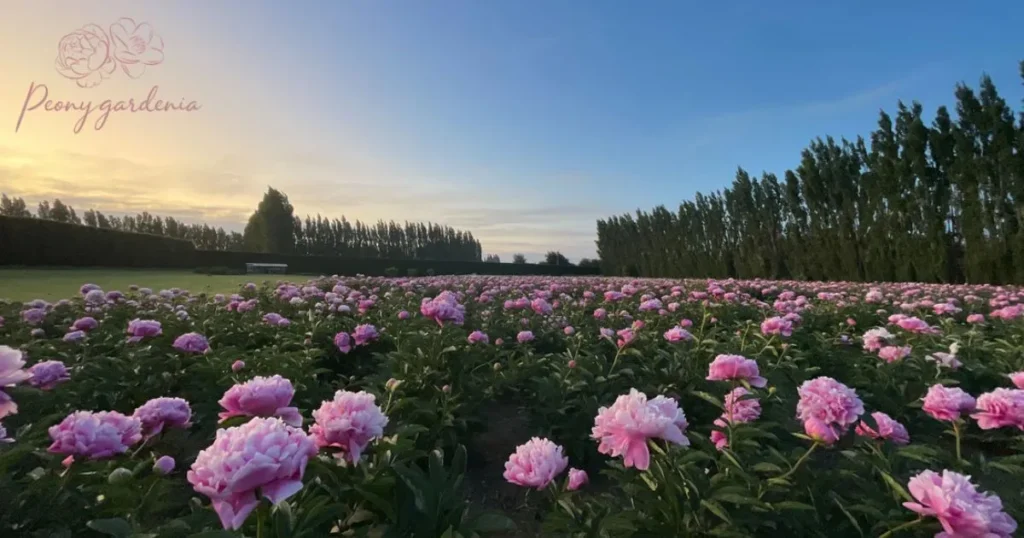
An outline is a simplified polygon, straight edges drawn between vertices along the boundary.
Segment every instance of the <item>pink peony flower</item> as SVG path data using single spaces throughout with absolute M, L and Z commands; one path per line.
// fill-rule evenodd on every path
M 520 331 L 517 335 L 516 339 L 520 344 L 524 344 L 534 340 L 535 339 L 534 334 L 530 331 Z
M 909 443 L 909 434 L 904 426 L 883 412 L 875 412 L 871 414 L 878 427 L 877 431 L 872 428 L 863 420 L 856 426 L 855 431 L 857 435 L 868 437 L 875 439 L 889 440 L 895 444 L 900 445 L 904 445 Z
M 549 440 L 534 437 L 529 441 L 520 445 L 505 464 L 504 478 L 509 482 L 524 487 L 533 487 L 539 490 L 543 489 L 557 476 L 564 471 L 568 464 L 568 458 L 563 455 L 563 448 Z
M 154 472 L 161 475 L 166 475 L 172 473 L 176 465 L 176 462 L 173 457 L 165 455 L 156 460 L 154 464 Z
M 878 356 L 889 364 L 900 360 L 908 356 L 911 352 L 911 346 L 883 346 L 878 352 Z
M 674 343 L 691 340 L 693 337 L 690 333 L 681 327 L 675 326 L 664 333 L 665 340 Z
M 262 318 L 264 323 L 271 326 L 278 327 L 284 327 L 289 326 L 291 322 L 286 318 L 277 313 L 267 313 Z
M 864 343 L 863 348 L 869 352 L 876 352 L 886 345 L 886 342 L 895 337 L 884 328 L 875 328 L 865 332 L 862 337 Z
M 237 373 L 243 370 L 246 366 L 244 361 L 240 360 L 236 360 L 232 363 L 231 368 L 232 372 Z
M 984 323 L 985 318 L 983 314 L 979 314 L 971 314 L 967 316 L 966 321 L 972 324 L 979 324 Z
M 96 329 L 99 325 L 98 321 L 92 317 L 87 316 L 79 319 L 75 321 L 72 325 L 72 329 L 87 332 Z
M 76 330 L 77 331 L 72 331 L 65 334 L 62 340 L 66 342 L 78 342 L 86 338 L 86 334 L 84 331 Z
M 709 366 L 709 374 L 706 379 L 712 381 L 745 380 L 752 386 L 761 388 L 766 386 L 767 380 L 759 375 L 759 370 L 756 361 L 744 357 L 739 355 L 733 355 L 719 354 Z
M 456 325 L 462 325 L 464 322 L 464 306 L 458 303 L 458 299 L 456 295 L 450 291 L 445 290 L 432 299 L 424 298 L 421 304 L 420 311 L 423 316 L 434 321 L 443 326 L 446 321 Z
M 53 442 L 47 450 L 52 453 L 66 454 L 72 456 L 82 456 L 92 459 L 101 459 L 124 453 L 133 445 L 142 440 L 141 423 L 136 417 L 129 417 L 117 412 L 100 412 L 78 411 L 68 416 L 60 423 L 49 428 L 49 434 Z
M 630 394 L 620 395 L 612 406 L 600 408 L 596 417 L 591 437 L 599 442 L 599 452 L 616 457 L 623 456 L 625 466 L 644 470 L 648 469 L 650 457 L 647 440 L 653 438 L 659 438 L 678 445 L 688 446 L 690 443 L 683 433 L 687 427 L 685 414 L 675 401 L 661 396 L 648 400 L 645 394 L 631 388 Z
M 482 332 L 483 331 L 476 330 L 469 335 L 467 339 L 470 344 L 474 344 L 479 343 L 487 344 L 489 342 L 489 338 L 487 334 Z
M 3 391 L 4 387 L 12 386 L 27 380 L 31 378 L 31 373 L 23 369 L 25 362 L 21 351 L 4 345 L 0 345 L 0 419 L 8 415 L 17 413 L 18 407 L 11 397 Z
M 980 428 L 985 430 L 1003 427 L 1015 427 L 1024 431 L 1024 390 L 1016 389 L 997 388 L 993 391 L 979 396 L 976 403 L 977 412 L 971 415 L 977 421 Z
M 257 492 L 274 503 L 282 502 L 302 489 L 302 477 L 309 459 L 317 453 L 313 442 L 301 429 L 293 428 L 276 418 L 255 418 L 244 425 L 218 430 L 213 444 L 200 452 L 186 477 L 197 492 L 208 496 L 225 529 L 235 530 L 240 528 L 249 514 L 259 503 Z
M 788 337 L 792 335 L 793 326 L 792 322 L 781 317 L 772 317 L 765 320 L 761 323 L 761 332 L 765 335 L 778 335 Z
M 366 345 L 373 341 L 377 340 L 379 338 L 379 334 L 375 326 L 368 324 L 361 324 L 356 327 L 353 332 L 353 338 L 356 346 Z
M 190 332 L 179 336 L 173 342 L 172 347 L 182 352 L 199 354 L 207 352 L 210 348 L 208 341 L 203 335 L 195 332 Z
M 219 403 L 226 411 L 219 413 L 220 423 L 235 416 L 270 417 L 279 417 L 290 426 L 299 427 L 302 423 L 302 418 L 297 408 L 289 406 L 294 395 L 294 388 L 289 380 L 278 375 L 269 378 L 258 376 L 244 383 L 235 385 L 226 391 Z
M 933 516 L 939 520 L 944 531 L 936 535 L 937 538 L 975 537 L 980 538 L 1010 538 L 1018 526 L 1016 522 L 1002 510 L 1001 498 L 993 494 L 978 492 L 974 484 L 970 483 L 970 477 L 945 469 L 941 475 L 931 470 L 926 470 L 911 478 L 908 484 L 909 491 L 918 502 L 903 502 L 905 507 L 923 516 Z
M 1008 375 L 1014 385 L 1019 389 L 1024 389 L 1024 371 L 1020 371 L 1018 372 L 1012 373 Z
M 42 390 L 50 390 L 54 388 L 59 384 L 68 381 L 70 378 L 66 367 L 62 361 L 51 360 L 38 363 L 32 366 L 28 371 L 32 376 L 29 380 L 29 384 Z
M 930 387 L 923 400 L 923 410 L 935 419 L 943 421 L 953 421 L 959 419 L 961 415 L 973 411 L 975 407 L 975 399 L 961 389 L 953 387 L 947 387 L 937 384 Z
M 760 417 L 761 411 L 760 401 L 756 398 L 744 398 L 751 394 L 748 390 L 742 387 L 738 387 L 727 393 L 724 399 L 724 411 L 720 419 L 729 423 L 736 424 L 752 422 Z
M 184 429 L 190 427 L 191 409 L 188 402 L 181 398 L 162 397 L 149 400 L 134 411 L 133 416 L 141 421 L 143 435 L 148 439 L 162 432 L 165 427 L 172 428 L 180 428 Z
M 568 474 L 569 478 L 567 488 L 568 491 L 574 491 L 579 489 L 590 481 L 586 471 L 575 468 L 570 468 Z
M 822 376 L 805 382 L 799 387 L 798 391 L 800 398 L 797 405 L 797 418 L 805 423 L 805 429 L 808 429 L 807 421 L 814 419 L 822 422 L 829 426 L 835 426 L 837 430 L 837 435 L 843 433 L 846 429 L 857 421 L 860 415 L 864 413 L 863 403 L 854 390 L 839 382 L 829 377 Z M 821 433 L 817 424 L 813 424 L 815 431 Z
M 158 336 L 162 334 L 162 329 L 160 321 L 150 320 L 142 320 L 137 318 L 129 322 L 127 333 L 130 335 L 129 342 L 134 343 L 140 341 L 144 338 Z
M 929 326 L 928 323 L 916 317 L 906 317 L 895 321 L 896 325 L 902 329 L 912 333 L 927 333 L 934 332 L 934 329 Z
M 333 340 L 336 347 L 344 354 L 348 353 L 352 350 L 351 338 L 348 333 L 343 331 L 336 334 Z
M 836 442 L 839 438 L 839 434 L 835 425 L 816 418 L 809 418 L 804 421 L 804 429 L 807 436 L 820 443 L 830 446 Z
M 340 449 L 333 455 L 337 458 L 343 458 L 353 464 L 358 463 L 364 451 L 372 440 L 381 437 L 389 419 L 376 404 L 374 395 L 361 391 L 357 393 L 338 390 L 332 401 L 324 401 L 319 409 L 312 412 L 315 422 L 310 428 L 310 436 L 318 448 L 330 447 Z

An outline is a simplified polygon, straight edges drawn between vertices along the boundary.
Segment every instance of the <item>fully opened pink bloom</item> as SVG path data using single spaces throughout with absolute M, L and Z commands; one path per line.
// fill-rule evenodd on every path
M 160 321 L 150 320 L 143 320 L 137 318 L 129 322 L 127 333 L 130 335 L 129 342 L 133 343 L 140 341 L 144 338 L 158 336 L 162 334 L 162 329 Z
M 862 337 L 864 343 L 863 347 L 866 351 L 875 352 L 879 350 L 886 345 L 887 341 L 895 337 L 884 328 L 875 328 L 865 332 Z
M 443 325 L 446 321 L 456 325 L 462 325 L 464 321 L 464 306 L 458 303 L 457 295 L 447 290 L 442 292 L 437 296 L 432 299 L 424 298 L 421 304 L 420 311 L 423 316 L 427 318 L 432 319 L 440 325 Z
M 966 322 L 973 324 L 978 324 L 983 323 L 985 319 L 983 314 L 979 314 L 971 314 L 967 317 Z
M 470 344 L 474 344 L 479 343 L 487 344 L 489 342 L 489 338 L 487 334 L 482 332 L 483 331 L 476 330 L 469 335 L 467 339 Z
M 661 396 L 648 400 L 646 395 L 632 388 L 629 394 L 620 395 L 612 406 L 600 408 L 596 417 L 591 437 L 599 442 L 599 452 L 616 457 L 623 456 L 625 467 L 634 467 L 645 471 L 648 467 L 650 458 L 647 440 L 653 438 L 659 438 L 675 444 L 686 446 L 690 444 L 684 434 L 687 424 L 684 412 L 675 401 Z
M 979 396 L 976 403 L 976 413 L 971 415 L 977 422 L 981 429 L 993 429 L 1003 427 L 1015 427 L 1024 431 L 1024 390 L 1016 389 L 997 388 L 993 391 Z
M 914 333 L 927 333 L 935 331 L 928 324 L 927 322 L 915 317 L 908 317 L 897 320 L 895 324 L 904 330 Z
M 534 437 L 529 441 L 520 445 L 505 464 L 504 478 L 511 483 L 525 487 L 532 487 L 539 490 L 543 489 L 556 477 L 564 471 L 568 464 L 568 458 L 563 455 L 563 448 L 549 440 Z
M 343 331 L 336 334 L 333 340 L 336 347 L 344 354 L 346 354 L 350 352 L 352 348 L 351 338 L 349 334 Z
M 192 412 L 189 403 L 181 398 L 162 397 L 152 399 L 148 401 L 134 411 L 133 416 L 141 421 L 143 435 L 148 438 L 161 433 L 165 427 L 170 428 L 187 428 L 191 426 L 190 420 Z
M 201 334 L 194 332 L 179 335 L 174 341 L 172 345 L 174 348 L 187 353 L 193 353 L 197 354 L 206 353 L 210 347 L 206 337 Z
M 49 434 L 53 442 L 47 450 L 52 453 L 66 454 L 72 456 L 83 456 L 90 459 L 101 459 L 124 453 L 133 445 L 142 440 L 141 423 L 136 417 L 129 417 L 117 412 L 100 412 L 78 411 L 68 416 L 60 423 L 49 428 Z
M 923 410 L 935 419 L 945 421 L 953 421 L 959 419 L 961 415 L 971 412 L 975 407 L 975 399 L 961 389 L 953 387 L 947 387 L 937 384 L 930 387 L 923 400 Z
M 751 393 L 746 389 L 742 387 L 738 387 L 727 393 L 724 399 L 724 410 L 721 419 L 734 424 L 747 423 L 759 419 L 761 412 L 760 401 L 756 398 L 747 398 Z
M 877 431 L 869 426 L 863 419 L 856 427 L 855 431 L 857 435 L 868 437 L 875 439 L 889 440 L 895 444 L 900 445 L 904 445 L 909 443 L 909 434 L 904 426 L 883 412 L 874 412 L 871 415 L 878 427 Z
M 0 345 L 0 388 L 8 386 L 13 386 L 29 379 L 31 375 L 28 371 L 24 370 L 25 362 L 21 351 L 4 345 Z
M 356 346 L 366 345 L 373 341 L 378 340 L 379 334 L 375 326 L 368 324 L 361 324 L 356 327 L 353 332 L 353 337 Z
M 675 326 L 664 333 L 665 340 L 674 343 L 690 340 L 693 338 L 691 334 L 681 327 Z
M 792 335 L 793 326 L 792 322 L 781 317 L 774 317 L 764 320 L 761 324 L 761 330 L 764 335 L 778 335 L 788 337 Z
M 298 427 L 303 423 L 297 407 L 288 407 L 294 394 L 294 388 L 289 380 L 278 375 L 269 378 L 258 376 L 244 383 L 235 385 L 227 390 L 219 402 L 225 410 L 218 414 L 221 422 L 235 416 L 272 417 L 279 417 L 291 426 Z
M 29 380 L 29 384 L 42 390 L 51 390 L 61 383 L 68 381 L 70 377 L 67 369 L 63 362 L 59 361 L 51 360 L 38 363 L 32 366 L 28 371 L 32 376 Z
M 238 529 L 259 502 L 257 492 L 275 504 L 285 500 L 302 489 L 302 479 L 308 460 L 316 454 L 316 448 L 312 440 L 300 429 L 293 428 L 276 418 L 256 418 L 241 426 L 218 430 L 213 444 L 200 452 L 186 477 L 197 492 L 205 495 L 209 498 L 225 529 Z
M 850 426 L 855 423 L 864 411 L 863 403 L 854 390 L 830 377 L 822 376 L 805 382 L 799 387 L 798 391 L 800 398 L 797 405 L 797 418 L 804 422 L 807 430 L 807 421 L 813 419 L 819 420 L 830 426 L 835 425 L 838 429 L 838 433 L 842 433 Z
M 911 352 L 911 346 L 883 346 L 878 352 L 878 357 L 889 363 L 892 363 L 900 360 L 908 356 Z
M 73 329 L 83 331 L 88 331 L 96 329 L 99 325 L 98 321 L 92 317 L 87 316 L 79 319 L 74 322 L 72 326 Z
M 535 338 L 532 331 L 520 331 L 517 335 L 517 340 L 520 344 L 524 344 L 531 341 Z
M 1003 511 L 1001 499 L 994 494 L 978 492 L 974 484 L 970 483 L 970 477 L 945 469 L 941 475 L 931 470 L 926 470 L 910 479 L 908 489 L 917 502 L 903 502 L 905 507 L 923 516 L 933 516 L 941 523 L 944 532 L 936 534 L 936 538 L 1010 538 L 1018 526 L 1016 522 Z
M 744 357 L 739 355 L 733 355 L 719 354 L 710 365 L 707 380 L 715 381 L 744 380 L 754 387 L 765 387 L 768 381 L 759 375 L 759 370 L 756 361 Z
M 751 422 L 758 419 L 761 413 L 760 401 L 755 398 L 743 398 L 751 394 L 748 390 L 742 387 L 737 387 L 725 396 L 723 414 L 712 423 L 717 427 L 711 431 L 711 441 L 715 443 L 717 449 L 722 450 L 728 443 L 728 439 L 723 430 L 727 429 L 730 424 L 739 424 Z
M 583 470 L 575 468 L 570 468 L 568 474 L 569 478 L 567 488 L 568 491 L 573 491 L 577 490 L 589 482 L 588 474 Z
M 319 448 L 331 447 L 341 450 L 335 453 L 335 457 L 345 459 L 351 463 L 358 463 L 362 454 L 372 440 L 381 437 L 389 419 L 376 404 L 374 395 L 361 391 L 357 393 L 338 390 L 332 401 L 324 401 L 319 409 L 312 412 L 315 423 L 310 428 L 310 436 Z
M 29 379 L 31 375 L 28 371 L 23 369 L 25 362 L 21 351 L 5 346 L 0 345 L 0 419 L 8 415 L 17 413 L 18 407 L 11 397 L 3 391 L 4 387 L 15 385 Z

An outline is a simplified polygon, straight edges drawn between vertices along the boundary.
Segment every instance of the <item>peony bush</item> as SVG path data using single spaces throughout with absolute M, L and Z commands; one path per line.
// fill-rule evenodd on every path
M 134 287 L 124 293 L 85 283 L 77 296 L 57 302 L 0 303 L 0 536 L 274 537 L 278 536 L 648 536 L 1011 537 L 1024 517 L 1024 289 L 996 286 L 552 277 L 479 277 L 376 278 L 333 276 L 304 281 L 252 283 L 227 296 Z

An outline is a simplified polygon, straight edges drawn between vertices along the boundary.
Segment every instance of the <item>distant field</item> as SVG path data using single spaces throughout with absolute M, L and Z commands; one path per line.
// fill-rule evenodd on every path
M 158 270 L 132 270 L 95 268 L 73 269 L 0 269 L 0 299 L 26 301 L 38 298 L 50 301 L 75 296 L 83 283 L 94 283 L 109 291 L 114 290 L 127 291 L 132 284 L 157 290 L 175 287 L 187 289 L 192 292 L 229 293 L 237 290 L 240 285 L 250 281 L 261 283 L 268 275 L 204 275 L 186 271 Z

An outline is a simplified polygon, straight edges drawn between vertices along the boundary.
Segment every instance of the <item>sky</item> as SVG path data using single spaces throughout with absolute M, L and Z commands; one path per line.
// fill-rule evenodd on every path
M 816 136 L 867 136 L 882 110 L 893 111 L 899 100 L 922 102 L 929 117 L 939 105 L 953 105 L 953 86 L 988 73 L 1015 110 L 1021 111 L 1022 88 L 1017 63 L 1024 58 L 1024 2 L 864 1 L 727 2 L 582 0 L 274 1 L 219 0 L 67 2 L 37 0 L 5 2 L 0 9 L 0 191 L 30 201 L 58 198 L 81 211 L 92 208 L 115 214 L 145 211 L 240 230 L 269 185 L 286 192 L 298 213 L 365 220 L 432 221 L 472 231 L 485 250 L 507 261 L 518 251 L 534 261 L 557 249 L 574 261 L 595 255 L 596 219 L 661 205 L 673 208 L 695 194 L 728 187 L 739 165 L 753 173 L 782 173 L 798 164 L 800 151 Z M 133 20 L 130 35 L 159 36 L 163 43 L 161 62 L 128 73 L 125 58 L 115 57 L 113 73 L 84 89 L 58 69 L 61 38 L 88 27 L 110 35 L 124 17 Z M 160 99 L 199 107 L 195 111 L 111 112 L 97 130 L 98 108 L 75 134 L 81 111 L 46 111 L 43 96 L 54 102 L 143 101 L 155 85 Z M 144 22 L 152 32 L 134 32 Z

